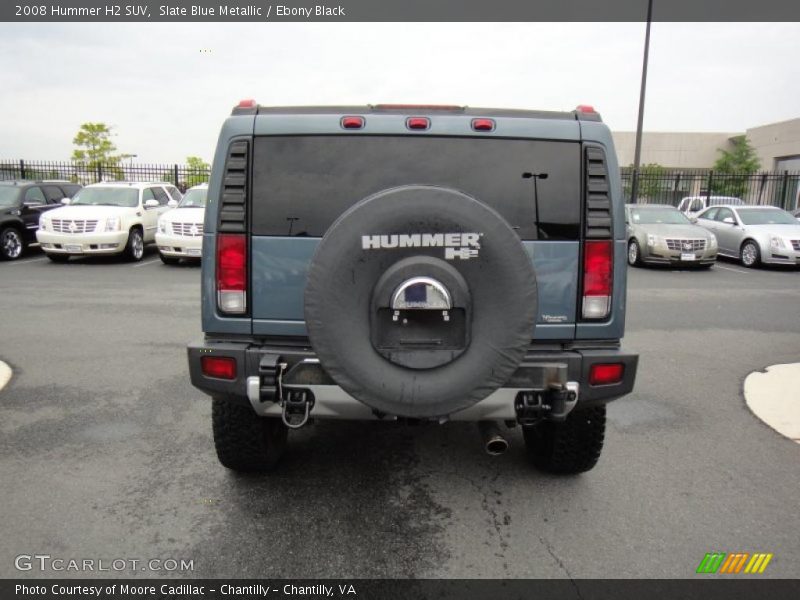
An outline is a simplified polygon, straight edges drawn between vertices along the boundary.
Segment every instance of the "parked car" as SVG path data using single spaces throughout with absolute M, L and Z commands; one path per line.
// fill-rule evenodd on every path
M 709 268 L 715 263 L 717 252 L 717 241 L 712 233 L 694 224 L 682 213 L 673 206 L 626 204 L 627 248 L 628 263 L 636 267 L 645 263 L 658 264 L 688 264 Z
M 59 207 L 63 198 L 71 198 L 82 186 L 66 181 L 36 181 L 15 180 L 0 182 L 0 260 L 14 260 L 22 256 L 29 244 L 36 243 L 36 233 L 42 213 Z
M 799 208 L 793 212 L 793 216 L 797 219 L 800 220 L 800 208 Z
M 468 421 L 477 423 L 487 452 L 498 455 L 508 446 L 499 427 L 519 423 L 532 464 L 547 471 L 574 474 L 592 469 L 601 455 L 607 403 L 633 390 L 638 356 L 619 348 L 625 321 L 626 269 L 614 264 L 625 255 L 624 203 L 611 133 L 591 106 L 562 112 L 420 106 L 265 107 L 243 100 L 222 127 L 212 168 L 207 211 L 201 293 L 203 337 L 188 347 L 190 380 L 212 398 L 211 424 L 218 458 L 223 465 L 237 471 L 266 471 L 277 465 L 290 431 L 318 419 Z
M 760 206 L 721 206 L 708 208 L 697 216 L 697 224 L 710 231 L 716 236 L 719 246 L 718 254 L 738 259 L 747 267 L 754 267 L 761 263 L 800 265 L 800 223 L 788 212 L 776 207 Z
M 162 215 L 158 221 L 158 228 L 156 234 L 156 242 L 161 260 L 166 264 L 177 264 L 181 258 L 200 258 L 202 251 L 203 227 L 208 190 L 207 182 L 189 189 L 176 207 Z
M 144 245 L 154 241 L 158 217 L 169 209 L 168 204 L 176 189 L 169 183 L 146 183 L 114 182 L 89 185 L 79 191 L 67 205 L 42 215 L 36 236 L 48 258 L 56 262 L 66 262 L 71 256 L 115 254 L 124 254 L 129 260 L 138 261 L 144 257 Z
M 690 196 L 682 199 L 678 206 L 678 210 L 690 217 L 696 216 L 700 212 L 706 208 L 711 206 L 728 205 L 744 205 L 743 201 L 737 197 L 723 196 Z

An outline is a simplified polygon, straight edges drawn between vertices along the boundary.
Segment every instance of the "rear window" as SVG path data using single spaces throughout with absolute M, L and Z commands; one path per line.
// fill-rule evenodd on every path
M 254 139 L 252 232 L 257 235 L 277 236 L 294 235 L 321 237 L 337 217 L 361 199 L 384 189 L 409 184 L 425 184 L 452 187 L 468 194 L 489 205 L 502 215 L 524 240 L 544 239 L 561 240 L 579 239 L 581 178 L 580 144 L 576 142 L 506 139 L 393 136 L 360 136 L 261 136 Z M 540 233 L 536 229 L 533 179 L 521 177 L 525 172 L 546 173 L 548 178 L 537 180 Z

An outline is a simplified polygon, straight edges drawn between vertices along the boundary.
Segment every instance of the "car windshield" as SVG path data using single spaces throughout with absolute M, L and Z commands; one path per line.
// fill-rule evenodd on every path
M 634 224 L 689 224 L 690 222 L 684 214 L 674 208 L 651 208 L 631 209 L 631 216 Z
M 73 198 L 71 205 L 99 205 L 129 207 L 134 207 L 138 205 L 138 190 L 134 188 L 98 187 L 94 188 L 88 187 L 80 190 Z
M 0 186 L 0 207 L 3 207 L 15 205 L 17 202 L 19 190 L 20 189 L 15 186 L 2 185 L 4 186 Z
M 207 198 L 207 189 L 203 188 L 189 189 L 186 194 L 180 202 L 178 206 L 180 208 L 189 208 L 200 207 L 202 208 L 206 206 Z
M 787 224 L 796 225 L 797 221 L 792 215 L 785 211 L 780 209 L 751 209 L 738 211 L 739 217 L 744 225 L 778 225 Z

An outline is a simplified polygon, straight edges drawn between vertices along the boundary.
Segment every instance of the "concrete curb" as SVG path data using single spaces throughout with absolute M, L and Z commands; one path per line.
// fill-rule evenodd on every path
M 754 414 L 765 423 L 782 435 L 800 444 L 800 363 L 788 364 L 774 365 L 766 368 L 764 372 L 754 372 L 747 376 L 744 383 L 744 394 L 747 405 Z
M 12 371 L 10 367 L 4 362 L 0 361 L 0 392 L 10 380 L 12 375 Z

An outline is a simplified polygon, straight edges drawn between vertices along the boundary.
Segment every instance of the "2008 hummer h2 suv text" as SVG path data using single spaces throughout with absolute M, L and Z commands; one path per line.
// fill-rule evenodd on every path
M 478 421 L 489 453 L 500 453 L 507 445 L 497 424 L 521 425 L 527 450 L 535 466 L 554 473 L 578 473 L 594 467 L 605 439 L 605 403 L 632 391 L 638 356 L 619 350 L 625 320 L 626 264 L 624 209 L 617 162 L 609 129 L 590 106 L 566 112 L 477 109 L 443 106 L 265 107 L 243 100 L 223 125 L 212 168 L 204 230 L 202 280 L 202 339 L 187 348 L 192 383 L 213 398 L 212 423 L 217 456 L 224 466 L 239 471 L 269 470 L 285 449 L 288 431 L 320 418 Z

